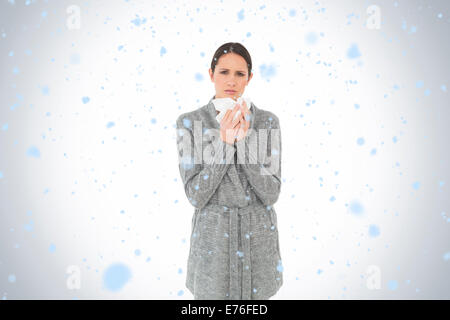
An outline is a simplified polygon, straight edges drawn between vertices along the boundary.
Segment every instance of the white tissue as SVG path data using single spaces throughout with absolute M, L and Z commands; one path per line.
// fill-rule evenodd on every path
M 246 97 L 239 97 L 236 101 L 231 98 L 227 97 L 225 98 L 217 98 L 212 100 L 213 103 L 216 109 L 220 113 L 216 116 L 216 120 L 220 123 L 221 122 L 227 110 L 230 109 L 232 110 L 235 106 L 238 102 L 241 106 L 244 100 L 245 101 L 248 109 L 250 110 L 251 102 L 250 98 Z M 234 119 L 233 120 L 240 116 L 241 111 L 239 110 L 238 110 L 235 115 Z

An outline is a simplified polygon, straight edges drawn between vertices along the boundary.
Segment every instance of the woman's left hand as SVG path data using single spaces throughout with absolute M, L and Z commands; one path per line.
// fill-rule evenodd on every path
M 240 117 L 240 126 L 237 134 L 236 141 L 236 142 L 239 141 L 245 137 L 248 131 L 250 124 L 250 112 L 245 101 L 243 101 L 243 103 L 240 107 L 241 113 L 239 117 Z

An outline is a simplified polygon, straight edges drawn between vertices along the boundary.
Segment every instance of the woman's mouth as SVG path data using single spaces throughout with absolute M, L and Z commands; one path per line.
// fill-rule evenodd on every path
M 230 94 L 234 94 L 237 92 L 233 90 L 225 90 L 225 93 Z

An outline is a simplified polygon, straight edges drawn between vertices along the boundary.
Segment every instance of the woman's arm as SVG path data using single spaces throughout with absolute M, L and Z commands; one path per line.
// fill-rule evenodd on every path
M 267 149 L 262 160 L 257 162 L 257 148 L 251 147 L 250 144 L 250 137 L 254 143 L 259 140 L 255 138 L 257 134 L 256 130 L 250 130 L 250 135 L 247 135 L 244 140 L 247 146 L 249 146 L 249 162 L 242 163 L 242 166 L 251 187 L 262 202 L 266 206 L 274 204 L 278 199 L 281 188 L 281 154 L 282 150 L 281 145 L 281 132 L 278 118 L 272 114 L 271 127 L 266 130 L 267 135 Z M 269 155 L 270 162 L 266 165 L 267 152 Z
M 183 182 L 186 195 L 190 203 L 197 208 L 203 208 L 208 202 L 216 190 L 230 166 L 231 162 L 220 163 L 217 157 L 209 157 L 201 163 L 195 163 L 194 158 L 194 136 L 192 131 L 192 127 L 186 127 L 182 121 L 187 117 L 183 114 L 178 117 L 176 122 L 177 132 L 177 141 L 179 160 L 179 171 Z M 225 156 L 234 158 L 235 149 L 233 145 L 223 142 L 219 135 L 215 140 L 216 146 L 215 150 L 222 150 L 225 145 Z M 202 145 L 202 137 L 199 137 L 199 144 Z M 191 119 L 186 123 L 192 124 Z M 203 149 L 201 151 L 203 156 Z

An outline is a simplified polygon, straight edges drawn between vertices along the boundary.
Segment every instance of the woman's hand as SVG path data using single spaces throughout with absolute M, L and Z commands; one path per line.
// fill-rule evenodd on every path
M 241 109 L 240 120 L 239 124 L 240 123 L 237 134 L 236 141 L 240 141 L 241 139 L 245 138 L 246 135 L 250 125 L 250 118 L 249 120 L 250 112 L 244 100 L 243 102 L 243 106 L 239 105 L 240 111 Z
M 229 144 L 234 144 L 237 135 L 239 130 L 239 126 L 241 122 L 242 117 L 243 119 L 242 112 L 235 120 L 234 117 L 236 113 L 240 108 L 238 104 L 231 110 L 227 110 L 220 124 L 220 138 L 225 142 Z

